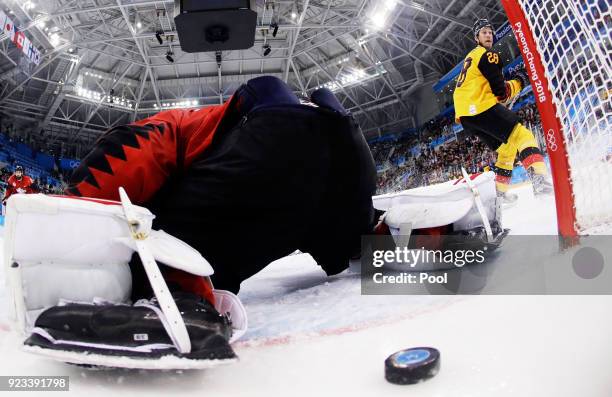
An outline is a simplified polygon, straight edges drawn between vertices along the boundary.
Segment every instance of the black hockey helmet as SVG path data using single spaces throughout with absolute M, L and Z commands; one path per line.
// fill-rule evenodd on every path
M 23 171 L 24 171 L 22 166 L 18 165 L 15 168 L 15 172 L 20 171 L 23 173 Z
M 492 29 L 494 31 L 493 25 L 490 23 L 488 19 L 478 19 L 474 22 L 473 29 L 473 33 L 475 38 L 477 38 L 479 33 L 482 28 L 488 27 Z

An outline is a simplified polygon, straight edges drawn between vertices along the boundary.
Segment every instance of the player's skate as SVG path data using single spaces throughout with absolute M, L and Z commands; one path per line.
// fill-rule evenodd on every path
M 502 208 L 505 209 L 512 207 L 517 204 L 518 199 L 518 195 L 514 193 L 510 192 L 502 192 L 498 190 L 497 191 L 497 197 L 499 197 L 502 203 Z
M 555 190 L 552 184 L 546 175 L 537 174 L 533 172 L 532 168 L 528 168 L 528 173 L 531 180 L 534 194 L 536 196 L 551 194 Z
M 207 277 L 213 273 L 212 267 L 198 252 L 183 242 L 163 232 L 150 229 L 153 216 L 146 208 L 131 205 L 123 191 L 122 202 L 37 195 L 18 195 L 8 200 L 5 230 L 5 266 L 14 316 L 20 330 L 29 335 L 24 345 L 27 351 L 65 362 L 98 366 L 153 369 L 175 369 L 206 368 L 236 359 L 229 344 L 246 332 L 246 313 L 238 298 L 230 292 L 213 289 Z M 136 250 L 156 299 L 131 305 L 132 279 L 129 262 Z M 205 285 L 201 290 L 171 294 L 165 279 L 173 272 L 178 272 Z M 156 262 L 164 263 L 169 269 L 162 274 Z

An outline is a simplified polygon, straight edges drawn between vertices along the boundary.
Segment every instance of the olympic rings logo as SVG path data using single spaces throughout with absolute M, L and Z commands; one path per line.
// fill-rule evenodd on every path
M 549 129 L 546 135 L 546 138 L 549 150 L 553 152 L 557 152 L 558 146 L 556 142 L 556 138 L 553 129 Z

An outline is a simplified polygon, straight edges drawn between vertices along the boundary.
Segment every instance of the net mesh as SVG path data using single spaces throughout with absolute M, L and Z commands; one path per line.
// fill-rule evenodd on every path
M 611 70 L 612 60 L 612 21 L 609 0 L 518 0 L 524 11 L 537 46 L 557 111 L 557 117 L 561 124 L 566 143 L 569 160 L 571 180 L 576 209 L 577 229 L 580 233 L 612 223 L 612 78 Z

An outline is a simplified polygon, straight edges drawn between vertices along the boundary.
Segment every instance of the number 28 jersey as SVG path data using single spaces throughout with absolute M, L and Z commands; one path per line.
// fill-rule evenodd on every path
M 457 122 L 461 116 L 473 116 L 482 113 L 498 103 L 498 97 L 502 98 L 506 96 L 506 87 L 502 71 L 503 66 L 499 54 L 493 51 L 490 51 L 481 46 L 478 46 L 466 56 L 461 73 L 458 78 L 455 90 L 453 94 L 456 118 Z

